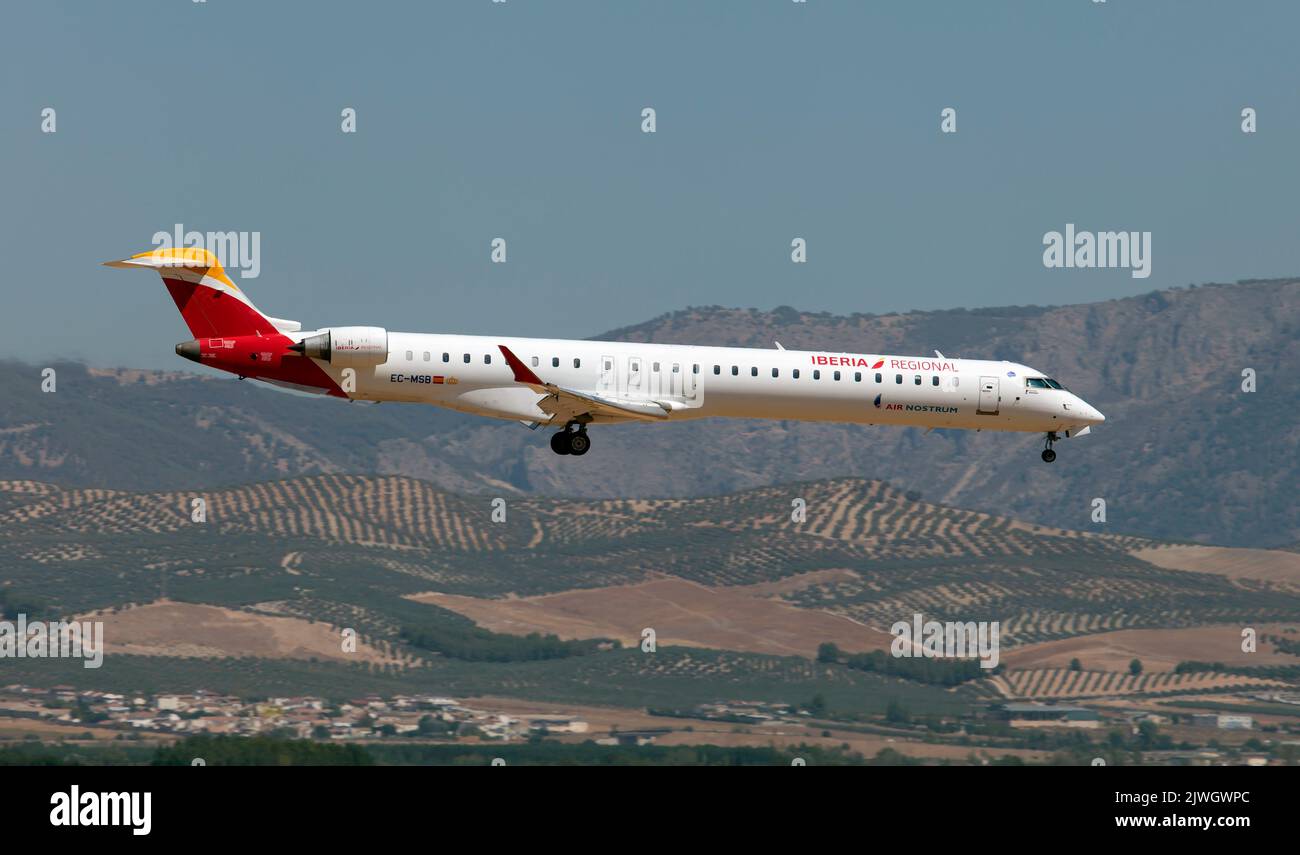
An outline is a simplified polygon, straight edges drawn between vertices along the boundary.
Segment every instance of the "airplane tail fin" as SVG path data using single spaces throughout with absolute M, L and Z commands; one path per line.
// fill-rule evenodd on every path
M 158 272 L 195 339 L 210 337 L 271 334 L 300 330 L 300 323 L 268 317 L 258 310 L 247 296 L 229 278 L 215 255 L 206 249 L 197 247 L 158 248 L 126 259 L 106 262 L 105 266 L 120 268 L 151 268 Z

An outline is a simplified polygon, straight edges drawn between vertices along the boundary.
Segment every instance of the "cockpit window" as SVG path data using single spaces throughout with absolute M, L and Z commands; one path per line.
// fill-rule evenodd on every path
M 1028 388 L 1050 388 L 1048 385 L 1046 380 L 1042 378 L 1026 378 L 1026 384 Z
M 1051 388 L 1060 390 L 1064 390 L 1066 388 L 1058 382 L 1053 379 L 1047 378 L 1046 377 L 1045 381 Z

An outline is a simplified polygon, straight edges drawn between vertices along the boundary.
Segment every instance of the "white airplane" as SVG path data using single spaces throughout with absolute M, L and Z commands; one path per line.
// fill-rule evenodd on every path
M 549 443 L 556 454 L 583 455 L 590 449 L 588 425 L 636 421 L 654 422 L 717 417 L 794 420 L 1044 433 L 1043 461 L 1054 461 L 1053 445 L 1061 437 L 1082 436 L 1106 418 L 1096 409 L 1041 371 L 1013 362 L 895 355 L 768 349 L 389 332 L 379 327 L 349 326 L 302 331 L 300 323 L 264 316 L 228 277 L 213 254 L 199 247 L 151 250 L 106 266 L 157 269 L 196 339 L 176 345 L 176 353 L 195 362 L 281 386 L 355 400 L 426 403 L 483 416 L 557 428 Z

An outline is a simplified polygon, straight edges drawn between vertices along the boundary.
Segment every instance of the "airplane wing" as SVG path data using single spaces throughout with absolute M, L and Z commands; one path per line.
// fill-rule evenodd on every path
M 625 399 L 570 389 L 543 381 L 505 345 L 498 346 L 514 374 L 514 380 L 547 397 L 538 403 L 539 408 L 552 415 L 554 421 L 568 421 L 578 416 L 589 414 L 596 414 L 649 421 L 664 420 L 670 416 L 671 409 L 655 401 Z

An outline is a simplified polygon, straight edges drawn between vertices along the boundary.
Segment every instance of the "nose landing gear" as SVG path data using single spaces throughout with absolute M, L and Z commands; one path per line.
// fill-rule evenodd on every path
M 1056 454 L 1052 447 L 1053 443 L 1059 438 L 1055 432 L 1048 432 L 1046 435 L 1046 446 L 1041 455 L 1042 460 L 1047 463 L 1052 463 L 1056 458 Z
M 585 426 L 579 423 L 570 423 L 562 430 L 552 435 L 550 442 L 550 446 L 553 452 L 560 455 L 571 455 L 580 456 L 586 453 L 590 447 L 590 440 L 587 434 Z

